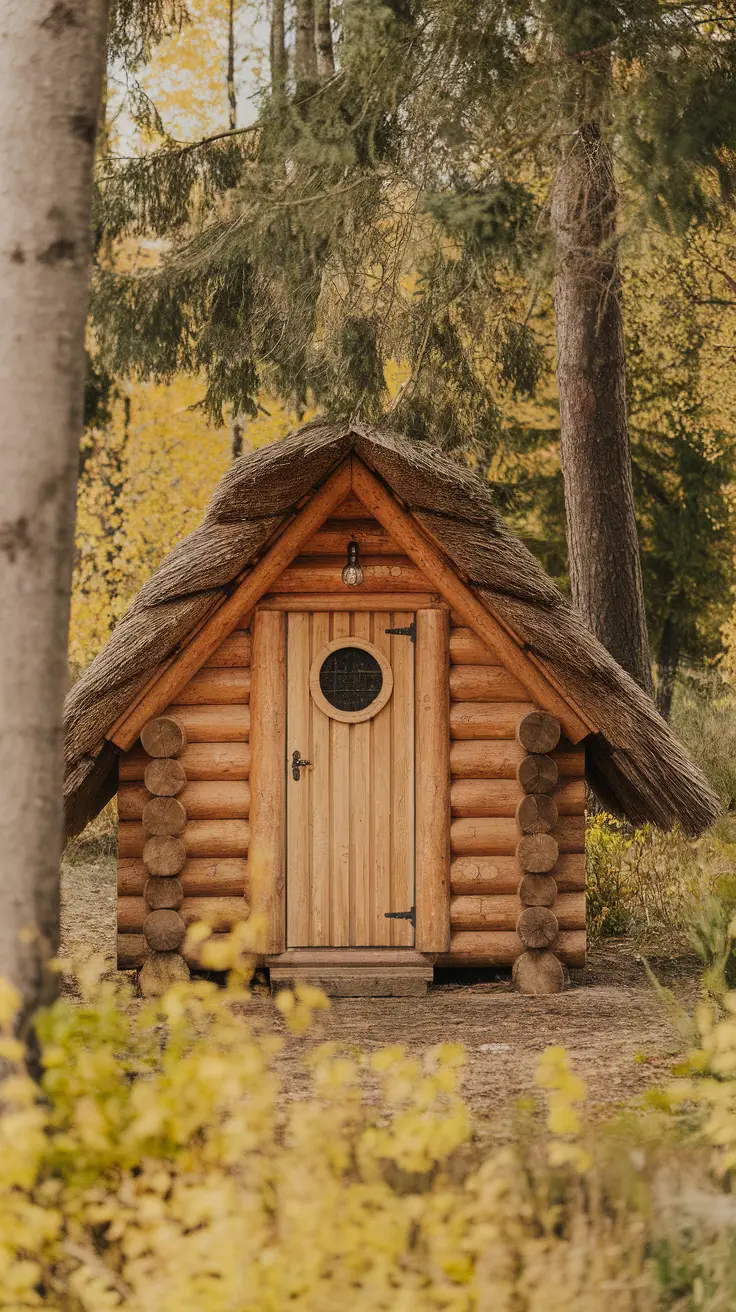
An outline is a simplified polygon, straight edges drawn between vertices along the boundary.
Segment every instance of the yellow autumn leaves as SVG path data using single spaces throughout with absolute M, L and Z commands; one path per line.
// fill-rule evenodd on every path
M 528 1122 L 501 1129 L 485 1148 L 475 1137 L 460 1090 L 464 1051 L 451 1043 L 417 1055 L 396 1044 L 365 1053 L 329 1042 L 304 1048 L 306 1086 L 298 1097 L 279 1082 L 279 1055 L 284 1043 L 301 1043 L 304 1022 L 328 1004 L 318 990 L 305 986 L 280 996 L 278 1009 L 296 1035 L 280 1037 L 267 1008 L 252 1001 L 244 967 L 234 971 L 225 990 L 203 980 L 179 985 L 143 1008 L 105 975 L 103 960 L 94 958 L 78 976 L 79 1001 L 60 1000 L 37 1019 L 44 1073 L 42 1091 L 28 1077 L 12 1029 L 18 994 L 0 983 L 0 1053 L 5 1064 L 0 1089 L 0 1308 L 14 1312 L 41 1307 L 58 1312 L 182 1312 L 283 1312 L 439 1312 L 594 1312 L 605 1298 L 609 1312 L 653 1312 L 664 1307 L 653 1253 L 665 1240 L 656 1172 L 678 1173 L 677 1142 L 691 1180 L 700 1144 L 717 1153 L 715 1176 L 736 1166 L 736 998 L 697 1014 L 703 1042 L 668 1095 L 670 1104 L 690 1107 L 677 1139 L 667 1128 L 672 1112 L 654 1111 L 649 1129 L 603 1123 L 593 1131 L 583 1113 L 586 1091 L 561 1048 L 545 1050 L 535 1077 L 547 1096 L 547 1139 Z M 691 1118 L 699 1103 L 706 1107 L 701 1131 Z M 711 1258 L 704 1239 L 697 1259 L 704 1270 Z
M 71 608 L 70 661 L 73 670 L 83 670 L 106 642 L 111 630 L 168 551 L 201 521 L 216 484 L 230 463 L 231 436 L 226 428 L 214 428 L 206 422 L 199 407 L 204 389 L 197 379 L 181 377 L 168 384 L 126 384 L 112 408 L 112 421 L 104 431 L 93 430 L 86 438 L 78 490 L 75 567 Z M 264 399 L 266 412 L 244 426 L 244 450 L 254 449 L 285 435 L 297 420 L 280 405 Z

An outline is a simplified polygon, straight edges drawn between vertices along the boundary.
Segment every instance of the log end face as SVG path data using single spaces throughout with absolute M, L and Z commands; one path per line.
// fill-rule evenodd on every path
M 554 716 L 542 711 L 535 710 L 527 713 L 518 722 L 516 728 L 516 736 L 519 743 L 527 752 L 537 754 L 546 754 L 552 751 L 558 746 L 561 735 L 560 723 Z
M 178 875 L 183 869 L 187 859 L 185 845 L 178 837 L 153 837 L 146 842 L 141 856 L 149 875 L 162 877 Z
M 186 734 L 183 726 L 174 716 L 161 716 L 152 720 L 144 726 L 140 735 L 142 746 L 149 756 L 156 758 L 164 758 L 178 756 L 186 745 Z
M 190 976 L 189 968 L 183 957 L 177 952 L 148 951 L 138 976 L 138 982 L 141 994 L 145 997 L 161 997 L 172 984 L 189 981 Z
M 144 781 L 147 789 L 153 796 L 174 797 L 180 792 L 187 782 L 185 770 L 180 761 L 174 758 L 154 758 L 147 766 L 144 773 Z
M 516 810 L 516 820 L 522 835 L 546 834 L 551 832 L 557 823 L 558 817 L 558 812 L 556 804 L 552 798 L 545 794 L 527 794 L 519 803 Z
M 526 873 L 548 873 L 552 871 L 559 857 L 559 847 L 555 838 L 549 834 L 537 834 L 522 837 L 516 848 L 516 858 L 522 870 Z
M 537 905 L 524 908 L 519 916 L 516 927 L 516 932 L 524 947 L 538 949 L 549 948 L 554 942 L 559 932 L 559 924 L 556 916 L 549 908 Z
M 547 950 L 526 950 L 515 962 L 512 971 L 513 982 L 517 991 L 525 995 L 542 996 L 561 992 L 564 987 L 564 969 L 554 953 Z
M 150 912 L 144 921 L 143 933 L 148 946 L 156 952 L 175 952 L 183 941 L 186 931 L 186 923 L 178 911 L 171 909 L 158 909 Z
M 543 754 L 534 753 L 523 757 L 516 769 L 517 780 L 525 793 L 530 794 L 551 794 L 557 785 L 559 774 L 558 766 L 554 758 Z
M 150 910 L 177 910 L 181 907 L 184 897 L 184 892 L 181 880 L 175 876 L 170 877 L 152 877 L 147 880 L 144 890 L 144 897 Z
M 519 900 L 523 908 L 535 906 L 551 908 L 555 903 L 557 896 L 557 885 L 553 876 L 547 874 L 529 873 L 524 876 L 519 887 Z
M 175 797 L 153 797 L 145 806 L 143 810 L 142 821 L 144 828 L 149 835 L 162 837 L 177 837 L 182 834 L 187 822 L 187 811 L 183 804 Z

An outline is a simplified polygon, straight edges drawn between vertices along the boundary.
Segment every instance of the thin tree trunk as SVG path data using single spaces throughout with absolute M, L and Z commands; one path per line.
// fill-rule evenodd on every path
M 616 245 L 617 199 L 611 155 L 596 122 L 583 122 L 567 141 L 555 182 L 551 213 L 556 250 L 555 303 L 562 456 L 572 597 L 591 629 L 617 660 L 649 692 L 653 691 L 635 511 L 626 404 L 624 346 L 620 277 Z
M 274 95 L 283 93 L 286 85 L 287 73 L 287 59 L 285 41 L 285 0 L 272 0 L 270 28 L 270 54 L 271 90 Z
M 59 866 L 62 844 L 62 706 L 67 676 L 66 655 L 74 528 L 75 490 L 83 412 L 84 340 L 89 277 L 92 166 L 105 47 L 105 0 L 4 0 L 0 25 L 0 287 L 0 393 L 3 399 L 3 433 L 0 448 L 0 908 L 0 974 L 12 981 L 23 997 L 22 1030 L 32 1010 L 53 991 L 52 977 L 44 968 L 45 952 L 57 950 L 59 926 Z
M 331 9 L 330 0 L 316 0 L 315 23 L 315 37 L 317 68 L 317 74 L 320 80 L 326 80 L 335 75 L 335 68 L 331 18 Z
M 243 454 L 244 440 L 244 423 L 242 415 L 239 413 L 234 416 L 231 427 L 231 460 L 234 461 L 240 458 Z
M 294 74 L 297 87 L 301 82 L 317 79 L 317 58 L 315 42 L 315 17 L 314 0 L 296 0 L 296 26 L 294 64 Z
M 237 126 L 237 104 L 235 82 L 235 41 L 234 12 L 235 0 L 229 0 L 228 19 L 228 44 L 227 67 L 227 87 L 229 111 L 229 128 L 234 130 Z
M 674 617 L 670 613 L 665 620 L 659 645 L 657 669 L 657 690 L 656 701 L 660 713 L 665 719 L 669 719 L 671 711 L 676 678 L 680 662 L 681 650 L 680 638 Z

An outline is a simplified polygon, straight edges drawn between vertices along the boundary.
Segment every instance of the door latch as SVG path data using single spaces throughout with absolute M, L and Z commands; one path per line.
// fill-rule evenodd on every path
M 416 928 L 416 906 L 413 906 L 409 911 L 397 911 L 384 913 L 385 918 L 389 918 L 401 920 L 408 920 L 412 925 L 415 930 Z
M 300 781 L 302 769 L 311 765 L 310 761 L 302 759 L 298 748 L 293 752 L 292 759 L 292 774 L 293 778 L 296 782 Z
M 407 636 L 413 644 L 416 642 L 416 619 L 409 626 L 389 628 L 385 629 L 386 634 L 401 636 Z

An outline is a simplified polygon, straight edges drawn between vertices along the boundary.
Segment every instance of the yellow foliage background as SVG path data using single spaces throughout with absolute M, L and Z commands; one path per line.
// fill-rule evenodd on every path
M 111 425 L 87 435 L 78 493 L 75 568 L 71 608 L 70 661 L 73 670 L 82 670 L 106 642 L 113 627 L 166 553 L 200 523 L 216 484 L 230 463 L 231 436 L 227 429 L 208 426 L 198 406 L 204 389 L 196 379 L 180 378 L 169 384 L 129 384 L 125 395 L 114 402 Z M 269 413 L 246 425 L 244 449 L 254 449 L 284 436 L 297 420 L 278 403 L 262 400 Z

